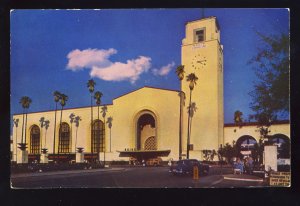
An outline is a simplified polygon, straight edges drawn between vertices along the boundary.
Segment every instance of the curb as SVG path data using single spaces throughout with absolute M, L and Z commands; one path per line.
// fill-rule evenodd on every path
M 75 174 L 82 173 L 89 173 L 102 172 L 100 173 L 106 172 L 123 171 L 126 169 L 124 168 L 122 168 L 118 169 L 115 168 L 111 169 L 97 169 L 85 170 L 81 170 L 63 171 L 48 172 L 36 173 L 31 173 L 21 174 L 11 175 L 11 179 L 16 178 L 34 177 L 46 176 L 57 175 Z
M 263 182 L 263 179 L 255 179 L 243 178 L 239 178 L 225 177 L 224 175 L 224 179 L 229 180 L 242 181 L 246 181 L 259 182 Z

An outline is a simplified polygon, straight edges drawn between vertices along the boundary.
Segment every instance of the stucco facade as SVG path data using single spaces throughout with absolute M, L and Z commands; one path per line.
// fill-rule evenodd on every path
M 243 127 L 228 124 L 224 125 L 223 76 L 223 47 L 220 42 L 220 29 L 215 16 L 196 21 L 188 22 L 186 26 L 186 35 L 182 42 L 182 63 L 185 69 L 185 77 L 181 84 L 181 91 L 150 87 L 144 87 L 118 97 L 114 98 L 112 104 L 106 105 L 107 111 L 105 120 L 99 112 L 99 118 L 105 126 L 104 134 L 105 152 L 106 160 L 128 160 L 128 157 L 119 157 L 119 152 L 133 149 L 142 150 L 170 150 L 170 154 L 162 160 L 167 160 L 171 158 L 175 160 L 179 158 L 180 105 L 180 91 L 186 95 L 185 104 L 182 110 L 182 153 L 186 155 L 187 149 L 188 114 L 186 108 L 189 104 L 190 96 L 189 82 L 186 81 L 186 74 L 195 73 L 199 79 L 192 92 L 191 102 L 195 103 L 197 109 L 191 121 L 191 133 L 190 144 L 194 145 L 190 153 L 190 158 L 202 159 L 202 149 L 218 149 L 221 144 L 231 143 L 246 135 L 253 137 L 257 142 L 259 138 L 259 132 L 255 124 L 244 125 Z M 59 141 L 59 130 L 61 110 L 57 110 L 57 120 L 55 126 L 55 111 L 34 112 L 27 114 L 26 142 L 30 153 L 32 149 L 31 134 L 34 126 L 39 128 L 39 148 L 47 148 L 49 153 L 58 153 Z M 63 109 L 61 121 L 69 126 L 69 153 L 75 153 L 77 147 L 83 147 L 85 153 L 91 153 L 92 138 L 91 119 L 91 108 L 87 106 L 82 108 Z M 17 114 L 12 117 L 20 121 L 18 127 L 13 127 L 12 139 L 14 139 L 13 160 L 16 160 L 16 144 L 21 142 L 23 118 L 22 114 Z M 282 134 L 290 138 L 290 126 L 288 121 L 283 123 L 270 126 L 271 134 Z M 78 127 L 70 123 L 69 116 L 73 113 L 81 118 Z M 48 130 L 41 128 L 39 120 L 43 117 L 50 122 Z M 98 106 L 93 106 L 93 120 L 98 120 Z M 113 118 L 110 129 L 107 124 L 107 117 Z M 56 131 L 55 138 L 55 151 L 53 151 L 54 139 L 54 131 Z M 104 157 L 104 152 L 100 152 L 100 156 Z

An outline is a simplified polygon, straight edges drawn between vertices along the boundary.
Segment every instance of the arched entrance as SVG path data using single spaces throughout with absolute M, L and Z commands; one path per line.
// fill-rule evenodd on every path
M 157 150 L 157 146 L 156 127 L 156 123 L 154 115 L 149 111 L 144 111 L 140 116 L 137 121 L 137 129 L 136 134 L 137 132 L 136 139 L 136 149 L 139 150 Z
M 253 137 L 249 135 L 245 135 L 243 136 L 242 136 L 237 140 L 236 145 L 239 151 L 238 151 L 240 155 L 247 156 L 252 155 L 253 150 L 255 149 L 255 144 L 256 146 L 257 142 L 254 137 Z
M 269 143 L 273 145 L 277 145 L 278 157 L 278 158 L 282 158 L 285 159 L 290 158 L 290 140 L 286 135 L 280 134 L 276 134 L 274 135 L 269 137 Z

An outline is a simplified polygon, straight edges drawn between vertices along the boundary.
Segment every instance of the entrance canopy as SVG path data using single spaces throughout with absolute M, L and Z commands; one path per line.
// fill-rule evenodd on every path
M 164 157 L 168 156 L 171 150 L 140 150 L 136 151 L 116 151 L 120 153 L 119 156 L 120 157 L 133 157 L 140 160 L 141 159 L 147 159 L 160 157 Z

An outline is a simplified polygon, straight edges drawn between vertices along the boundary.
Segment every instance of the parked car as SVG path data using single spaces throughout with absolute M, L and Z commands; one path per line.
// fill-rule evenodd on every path
M 147 160 L 146 163 L 147 166 L 160 166 L 162 161 L 162 159 L 160 158 L 151 158 Z
M 195 159 L 187 159 L 183 160 L 180 160 L 170 166 L 169 172 L 176 175 L 177 174 L 183 175 L 185 174 L 192 175 L 194 166 L 196 166 L 198 167 L 199 175 L 207 175 L 209 172 L 209 165 L 201 163 L 201 162 Z

